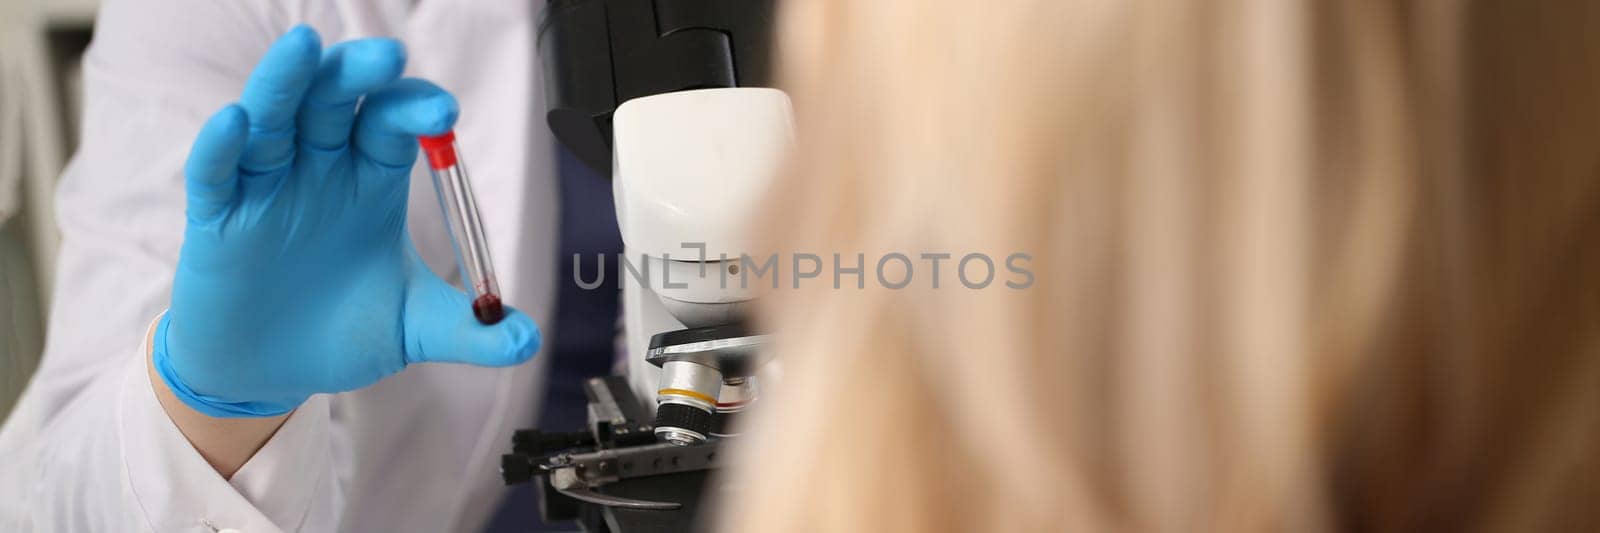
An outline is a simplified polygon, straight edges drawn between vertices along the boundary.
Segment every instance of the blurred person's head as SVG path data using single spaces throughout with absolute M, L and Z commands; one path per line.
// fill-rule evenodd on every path
M 1328 531 L 1595 530 L 1600 521 L 1600 84 L 1600 3 L 1037 0 L 990 2 L 807 0 L 786 2 L 782 64 L 798 110 L 799 152 L 765 219 L 776 250 L 820 255 L 865 253 L 868 279 L 885 253 L 912 257 L 915 281 L 904 289 L 847 284 L 773 293 L 764 308 L 786 379 L 752 424 L 724 524 L 737 531 Z M 983 289 L 968 289 L 952 273 L 965 253 L 986 253 L 997 262 L 1018 251 L 1030 255 L 1031 287 L 1008 288 L 1006 273 Z M 922 253 L 946 253 L 937 290 Z

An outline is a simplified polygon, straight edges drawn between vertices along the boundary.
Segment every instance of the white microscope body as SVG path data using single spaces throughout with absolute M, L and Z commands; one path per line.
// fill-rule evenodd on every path
M 756 350 L 763 336 L 743 331 L 742 310 L 769 278 L 741 280 L 741 256 L 757 254 L 747 224 L 761 204 L 794 140 L 790 101 L 782 91 L 768 88 L 717 88 L 662 93 L 628 100 L 616 108 L 613 120 L 613 174 L 614 196 L 625 259 L 621 269 L 628 380 L 636 396 L 657 407 L 656 434 L 668 443 L 693 444 L 717 433 L 711 419 L 741 409 L 754 393 L 754 372 L 760 364 Z

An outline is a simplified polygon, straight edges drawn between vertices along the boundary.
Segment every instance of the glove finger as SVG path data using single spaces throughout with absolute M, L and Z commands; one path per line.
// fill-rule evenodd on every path
M 458 104 L 450 93 L 430 82 L 414 78 L 403 78 L 367 96 L 358 114 L 352 141 L 358 154 L 382 166 L 410 168 L 414 164 L 418 149 L 417 136 L 441 134 L 452 127 L 458 115 Z
M 320 57 L 320 37 L 306 25 L 298 25 L 275 42 L 257 65 L 247 82 L 239 102 L 250 118 L 250 135 L 239 167 L 248 175 L 273 174 L 286 168 L 293 159 L 294 117 L 317 69 Z
M 235 104 L 222 108 L 204 124 L 193 144 L 185 165 L 186 215 L 191 222 L 211 221 L 226 213 L 232 204 L 237 183 L 238 165 L 248 134 L 248 117 L 241 107 Z
M 406 362 L 452 362 L 494 367 L 510 366 L 526 361 L 538 351 L 541 341 L 540 330 L 525 313 L 506 307 L 506 317 L 494 325 L 483 325 L 474 317 L 469 297 L 439 278 L 417 260 L 412 262 L 421 268 L 408 289 L 404 321 L 406 353 Z
M 356 105 L 361 97 L 398 79 L 402 72 L 406 61 L 405 49 L 399 41 L 386 38 L 370 38 L 338 43 L 328 48 L 315 77 L 298 112 L 296 129 L 302 144 L 318 149 L 333 150 L 343 148 L 348 143 L 355 118 Z

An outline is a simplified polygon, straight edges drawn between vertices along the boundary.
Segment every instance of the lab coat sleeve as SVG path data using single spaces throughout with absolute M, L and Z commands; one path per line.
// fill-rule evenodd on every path
M 5 475 L 32 479 L 6 498 L 9 508 L 0 523 L 6 531 L 107 531 L 210 532 L 223 529 L 251 532 L 334 530 L 339 512 L 339 500 L 330 463 L 327 397 L 318 395 L 299 407 L 258 453 L 228 481 L 222 478 L 192 447 L 166 414 L 155 395 L 147 368 L 148 345 L 125 353 L 117 372 L 108 373 L 51 422 L 31 431 L 29 444 L 18 449 L 16 470 Z
M 317 395 L 295 410 L 264 447 L 227 481 L 197 454 L 160 405 L 145 366 L 146 346 L 125 369 L 119 392 L 118 436 L 127 480 L 123 497 L 154 531 L 176 531 L 195 528 L 231 528 L 243 532 L 289 530 L 324 531 L 332 529 L 338 500 L 330 467 L 327 396 Z
M 329 399 L 320 396 L 303 405 L 230 482 L 214 473 L 166 416 L 156 400 L 144 367 L 146 351 L 135 351 L 149 323 L 167 304 L 183 229 L 182 165 L 192 140 L 206 116 L 237 97 L 252 66 L 279 33 L 312 15 L 295 10 L 320 9 L 323 2 L 220 2 L 212 0 L 105 0 L 83 65 L 84 103 L 79 147 L 57 190 L 57 210 L 62 238 L 46 351 L 40 367 L 0 433 L 0 531 L 208 531 L 213 529 L 330 531 L 337 528 L 340 496 L 329 454 Z

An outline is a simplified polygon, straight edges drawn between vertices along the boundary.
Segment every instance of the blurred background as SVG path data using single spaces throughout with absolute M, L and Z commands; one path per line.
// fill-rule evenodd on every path
M 0 420 L 8 414 L 40 358 L 49 306 L 58 236 L 53 209 L 54 190 L 57 177 L 76 146 L 81 93 L 80 59 L 90 40 L 98 0 L 0 0 Z

